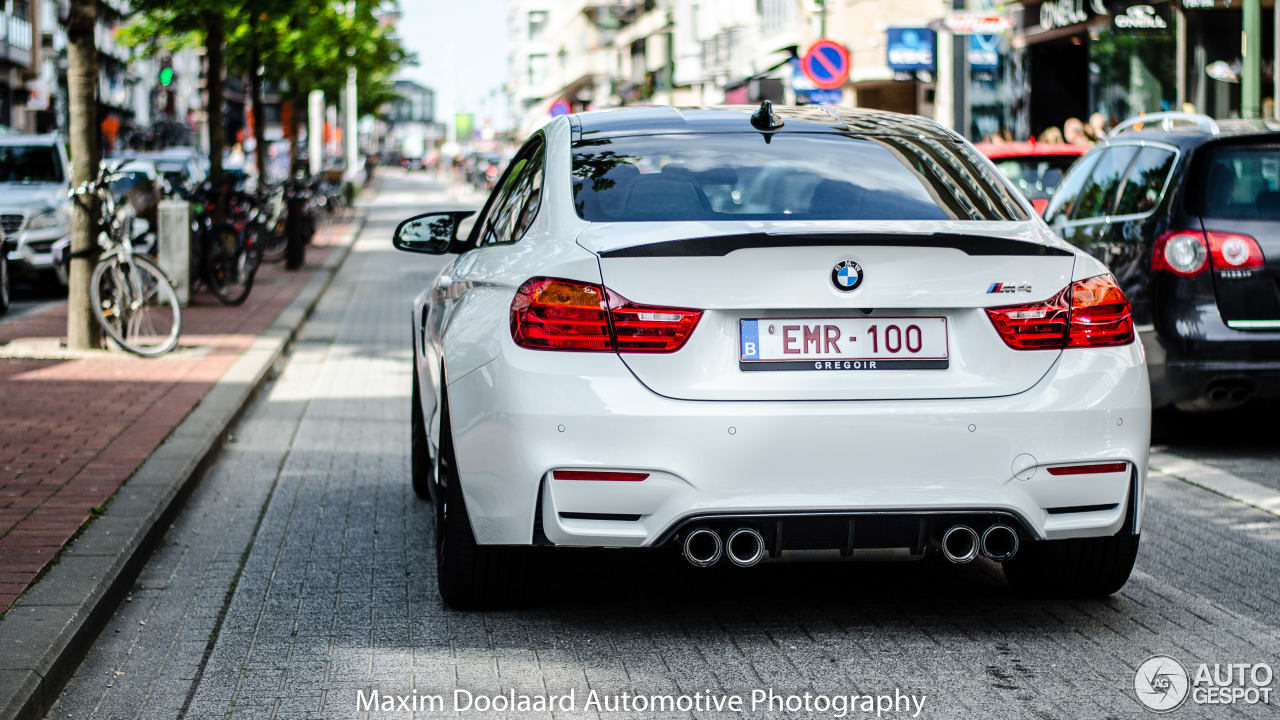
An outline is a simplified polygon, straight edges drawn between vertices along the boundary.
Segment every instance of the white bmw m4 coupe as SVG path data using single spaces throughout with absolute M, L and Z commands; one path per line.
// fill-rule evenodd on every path
M 1014 587 L 1032 593 L 1104 596 L 1124 586 L 1137 555 L 1150 434 L 1149 381 L 1124 290 L 1096 259 L 1055 238 L 1020 194 L 961 137 L 920 117 L 838 108 L 777 108 L 627 109 L 556 117 L 523 144 L 464 238 L 457 231 L 469 210 L 410 217 L 395 232 L 399 250 L 455 256 L 413 304 L 413 488 L 435 502 L 440 594 L 455 609 L 526 603 L 539 591 L 531 562 L 565 546 L 670 548 L 695 566 L 751 566 L 799 551 L 848 558 L 940 554 L 952 563 L 994 560 Z

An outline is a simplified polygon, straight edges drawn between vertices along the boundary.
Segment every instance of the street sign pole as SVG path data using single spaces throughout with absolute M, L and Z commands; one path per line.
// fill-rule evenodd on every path
M 1258 118 L 1260 114 L 1261 96 L 1261 67 L 1262 45 L 1261 22 L 1261 0 L 1244 0 L 1243 12 L 1242 53 L 1243 66 L 1241 76 L 1241 116 L 1247 119 Z
M 952 91 L 953 129 L 962 136 L 968 138 L 970 109 L 967 88 L 969 73 L 968 53 L 969 49 L 969 36 L 958 34 L 953 31 L 951 35 L 952 43 Z M 953 0 L 952 5 L 953 10 L 965 10 L 965 0 Z

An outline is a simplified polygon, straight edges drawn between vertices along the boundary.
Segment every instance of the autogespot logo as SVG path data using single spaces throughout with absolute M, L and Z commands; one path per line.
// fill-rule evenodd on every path
M 1180 706 L 1187 699 L 1189 687 L 1189 677 L 1185 667 L 1178 661 L 1168 656 L 1158 655 L 1145 660 L 1137 669 L 1133 685 L 1138 698 L 1147 708 L 1157 712 L 1168 712 Z

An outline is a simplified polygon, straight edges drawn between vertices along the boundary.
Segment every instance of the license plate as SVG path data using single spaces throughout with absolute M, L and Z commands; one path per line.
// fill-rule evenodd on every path
M 948 365 L 948 329 L 945 317 L 801 318 L 747 319 L 740 320 L 740 369 L 745 370 L 891 370 L 947 369 Z

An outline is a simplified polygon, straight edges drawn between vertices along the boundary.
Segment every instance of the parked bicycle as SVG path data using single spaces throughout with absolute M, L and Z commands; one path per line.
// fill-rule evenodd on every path
M 120 204 L 110 184 L 120 177 L 119 170 L 123 162 L 110 167 L 101 167 L 95 179 L 71 190 L 69 194 L 77 202 L 83 204 L 86 197 L 96 197 L 100 231 L 96 246 L 84 256 L 98 256 L 90 280 L 90 302 L 95 318 L 106 334 L 121 348 L 143 357 L 156 357 L 176 348 L 181 330 L 181 310 L 173 282 L 145 251 L 135 249 L 132 234 L 134 214 L 128 203 Z
M 196 284 L 202 282 L 221 303 L 233 306 L 240 305 L 247 299 L 262 259 L 261 247 L 265 242 L 265 230 L 250 220 L 255 213 L 253 199 L 243 192 L 230 188 L 224 190 L 227 212 L 226 221 L 218 222 L 214 216 L 219 195 L 207 181 L 192 192 L 183 194 L 193 205 L 191 257 L 193 292 Z

